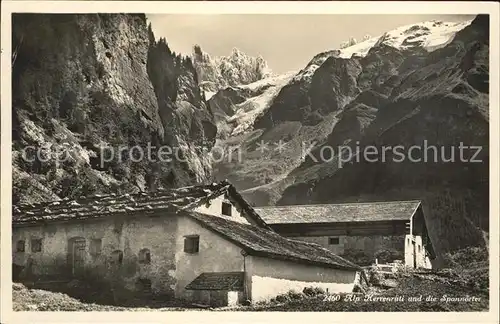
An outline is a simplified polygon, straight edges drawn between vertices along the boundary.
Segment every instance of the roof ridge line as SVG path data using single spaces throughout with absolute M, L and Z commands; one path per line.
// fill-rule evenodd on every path
M 57 200 L 50 200 L 38 202 L 30 203 L 24 203 L 13 204 L 12 207 L 25 208 L 30 208 L 28 209 L 46 207 L 51 204 L 57 202 L 61 204 L 68 203 L 72 201 L 80 202 L 95 199 L 118 198 L 142 196 L 145 194 L 166 193 L 171 193 L 180 190 L 199 187 L 200 188 L 214 186 L 226 186 L 231 184 L 226 180 L 222 180 L 222 181 L 203 184 L 196 184 L 187 186 L 179 187 L 157 189 L 157 190 L 151 192 L 147 191 L 130 192 L 120 193 L 96 193 L 89 195 L 81 196 L 73 198 L 65 197 L 61 198 Z
M 394 203 L 409 202 L 420 203 L 423 201 L 421 200 L 416 199 L 414 200 L 402 200 L 384 201 L 362 202 L 357 202 L 335 203 L 327 203 L 309 204 L 305 204 L 285 205 L 263 206 L 257 206 L 253 207 L 254 209 L 275 208 L 285 208 L 294 207 L 315 206 L 319 206 L 340 205 L 353 205 L 374 204 L 385 204 Z

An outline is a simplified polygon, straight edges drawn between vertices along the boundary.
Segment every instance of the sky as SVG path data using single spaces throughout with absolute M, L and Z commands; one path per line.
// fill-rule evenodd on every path
M 360 41 L 365 35 L 378 36 L 397 27 L 429 20 L 460 21 L 471 19 L 475 16 L 465 15 L 335 15 L 293 15 L 261 14 L 245 15 L 239 14 L 229 15 L 210 15 L 160 14 L 146 16 L 151 23 L 156 38 L 165 37 L 172 51 L 186 55 L 191 54 L 193 45 L 198 44 L 206 52 L 213 56 L 229 55 L 234 46 L 249 55 L 253 56 L 262 55 L 273 72 L 282 73 L 303 69 L 313 56 L 321 52 L 338 48 L 341 42 L 353 37 Z

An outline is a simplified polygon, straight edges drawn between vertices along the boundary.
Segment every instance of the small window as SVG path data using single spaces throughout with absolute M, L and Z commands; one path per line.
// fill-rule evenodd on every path
M 227 216 L 231 216 L 232 208 L 232 204 L 226 202 L 222 202 L 222 214 Z
M 184 240 L 184 252 L 189 253 L 198 253 L 199 251 L 199 236 L 186 236 Z
M 337 237 L 330 237 L 329 240 L 329 244 L 332 245 L 338 245 L 339 243 L 339 238 Z
M 422 246 L 418 245 L 418 252 L 421 252 L 421 247 Z
M 118 264 L 122 264 L 123 262 L 123 252 L 120 250 L 116 250 L 112 252 L 111 257 L 111 263 Z
M 25 252 L 25 242 L 24 240 L 21 240 L 17 241 L 16 247 L 16 251 L 19 252 Z
M 92 239 L 90 243 L 89 249 L 89 253 L 94 256 L 101 255 L 102 241 L 101 239 Z
M 42 239 L 32 239 L 31 242 L 31 252 L 41 252 L 42 250 Z
M 149 264 L 151 263 L 151 259 L 150 250 L 146 248 L 145 249 L 141 249 L 139 252 L 138 262 L 142 264 Z

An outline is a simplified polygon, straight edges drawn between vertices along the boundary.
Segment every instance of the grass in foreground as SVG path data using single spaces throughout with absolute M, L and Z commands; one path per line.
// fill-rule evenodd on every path
M 118 306 L 102 305 L 91 303 L 86 303 L 62 293 L 55 292 L 38 289 L 29 289 L 23 285 L 18 283 L 13 283 L 13 310 L 16 311 L 169 311 L 174 310 L 178 311 L 187 310 L 187 308 L 171 307 L 158 308 L 140 307 L 124 307 Z

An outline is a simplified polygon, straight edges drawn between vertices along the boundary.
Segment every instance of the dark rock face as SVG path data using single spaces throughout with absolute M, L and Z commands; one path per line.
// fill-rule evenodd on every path
M 181 185 L 208 179 L 210 172 L 210 165 L 201 154 L 190 147 L 183 147 L 183 154 L 189 156 L 188 162 L 181 164 L 143 158 L 138 162 L 132 162 L 141 147 L 147 155 L 147 145 L 157 146 L 162 145 L 179 146 L 183 143 L 203 141 L 210 147 L 214 141 L 216 131 L 213 120 L 199 91 L 194 70 L 189 60 L 168 53 L 166 44 L 155 43 L 153 34 L 148 32 L 144 15 L 100 14 L 85 15 L 15 14 L 13 18 L 13 113 L 12 120 L 14 201 L 35 201 L 84 195 L 101 192 L 126 192 L 138 190 L 152 190 L 157 187 Z M 67 154 L 67 159 L 57 162 L 56 154 Z M 110 159 L 110 149 L 105 146 L 114 147 L 114 158 Z M 32 159 L 37 150 L 43 159 Z M 122 146 L 129 149 L 118 154 L 117 149 Z M 160 78 L 155 70 L 165 74 Z M 129 150 L 136 145 L 135 153 Z M 27 159 L 22 156 L 29 152 Z
M 274 101 L 272 105 L 263 116 L 255 121 L 254 127 L 258 129 L 268 129 L 274 126 L 281 121 L 301 121 L 306 119 L 310 114 L 310 103 L 307 95 L 308 87 L 307 83 L 301 81 L 297 81 L 289 84 L 282 88 L 278 96 Z
M 212 111 L 220 111 L 228 116 L 232 116 L 235 112 L 234 107 L 235 105 L 243 102 L 247 98 L 241 89 L 237 89 L 229 87 L 230 88 L 223 89 L 219 91 L 213 96 L 209 102 Z
M 208 105 L 214 117 L 217 127 L 217 134 L 219 138 L 226 138 L 232 129 L 230 127 L 226 122 L 229 117 L 233 116 L 236 110 L 236 105 L 241 103 L 245 101 L 249 96 L 246 92 L 241 89 L 237 88 L 228 87 L 228 88 L 220 90 L 213 96 L 208 101 Z
M 174 148 L 182 148 L 182 156 L 173 160 L 167 168 L 159 172 L 163 175 L 169 175 L 168 169 L 172 167 L 178 171 L 174 175 L 178 184 L 184 184 L 201 181 L 205 181 L 210 178 L 211 168 L 207 153 L 214 144 L 217 131 L 213 114 L 210 111 L 198 85 L 198 76 L 190 57 L 184 58 L 171 52 L 164 38 L 156 42 L 150 28 L 150 43 L 148 59 L 148 74 L 154 87 L 158 101 L 160 116 L 165 129 L 165 142 Z
M 258 129 L 267 129 L 276 125 L 281 122 L 296 121 L 303 123 L 305 125 L 315 125 L 326 119 L 325 116 L 342 108 L 360 92 L 357 86 L 356 80 L 361 70 L 361 66 L 357 60 L 349 59 L 344 59 L 336 57 L 336 53 L 323 53 L 314 58 L 305 70 L 311 69 L 311 67 L 319 65 L 314 71 L 311 78 L 302 72 L 290 83 L 282 88 L 276 99 L 262 117 L 255 121 L 254 127 Z
M 311 109 L 323 116 L 341 109 L 356 96 L 360 92 L 357 86 L 357 77 L 361 71 L 361 65 L 355 60 L 345 59 L 333 57 L 329 57 L 316 71 L 312 78 L 309 93 Z

